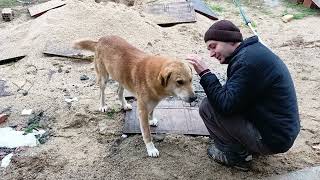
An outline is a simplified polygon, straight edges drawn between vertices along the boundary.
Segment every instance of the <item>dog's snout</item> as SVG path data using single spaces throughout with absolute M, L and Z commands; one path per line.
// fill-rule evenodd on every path
M 197 96 L 193 96 L 189 98 L 189 101 L 190 103 L 196 100 L 197 98 Z

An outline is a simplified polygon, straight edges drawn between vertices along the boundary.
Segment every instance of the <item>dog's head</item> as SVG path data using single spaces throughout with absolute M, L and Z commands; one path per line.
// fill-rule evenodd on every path
M 158 78 L 161 84 L 170 95 L 173 95 L 178 97 L 187 102 L 193 102 L 197 98 L 193 90 L 192 83 L 192 68 L 186 63 L 178 61 L 172 61 L 162 67 Z

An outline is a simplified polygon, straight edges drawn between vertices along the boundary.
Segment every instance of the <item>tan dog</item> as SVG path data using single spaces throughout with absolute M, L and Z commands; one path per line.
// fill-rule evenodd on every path
M 100 38 L 98 42 L 87 40 L 78 41 L 74 45 L 75 48 L 89 50 L 95 52 L 94 63 L 98 82 L 100 86 L 101 94 L 101 105 L 100 110 L 104 113 L 107 109 L 105 103 L 105 97 L 104 92 L 108 78 L 110 76 L 119 83 L 119 87 L 118 94 L 123 106 L 124 110 L 128 110 L 132 109 L 131 105 L 127 103 L 123 95 L 124 88 L 133 93 L 137 99 L 139 114 L 140 126 L 142 133 L 143 139 L 146 145 L 148 156 L 155 157 L 159 156 L 159 152 L 155 147 L 152 141 L 149 124 L 156 126 L 158 121 L 153 116 L 153 111 L 157 104 L 164 98 L 170 96 L 177 96 L 187 102 L 193 102 L 196 98 L 192 86 L 192 70 L 187 64 L 180 61 L 158 56 L 149 55 L 143 52 L 131 45 L 123 39 L 117 36 L 109 36 Z

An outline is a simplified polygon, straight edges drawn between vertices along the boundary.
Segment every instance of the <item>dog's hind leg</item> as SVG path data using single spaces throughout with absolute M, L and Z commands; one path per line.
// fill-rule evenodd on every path
M 100 106 L 99 110 L 102 112 L 107 112 L 107 108 L 108 109 L 105 102 L 105 90 L 107 82 L 109 78 L 109 74 L 107 73 L 104 75 L 99 75 L 98 80 L 100 82 L 98 82 L 100 86 Z
M 125 100 L 124 93 L 124 89 L 119 83 L 118 92 L 119 100 L 121 101 L 122 105 L 122 106 L 125 111 L 133 109 L 132 108 L 132 106 L 126 102 L 128 101 Z

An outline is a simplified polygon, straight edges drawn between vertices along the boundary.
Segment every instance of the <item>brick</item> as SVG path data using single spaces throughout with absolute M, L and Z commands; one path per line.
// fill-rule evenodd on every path
M 11 21 L 13 18 L 13 14 L 14 16 L 12 9 L 10 8 L 4 8 L 2 11 L 2 17 L 4 21 Z

